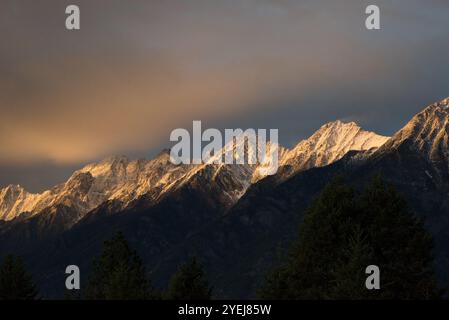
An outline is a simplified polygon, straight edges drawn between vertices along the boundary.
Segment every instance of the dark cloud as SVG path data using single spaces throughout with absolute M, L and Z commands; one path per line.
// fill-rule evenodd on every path
M 192 120 L 202 119 L 206 126 L 280 128 L 280 141 L 289 146 L 324 123 L 338 118 L 357 121 L 366 128 L 384 134 L 392 134 L 425 105 L 449 95 L 449 18 L 449 3 L 444 0 L 380 0 L 382 31 L 367 31 L 364 27 L 364 9 L 371 1 L 347 0 L 336 1 L 258 0 L 236 1 L 179 0 L 149 1 L 88 0 L 78 1 L 44 0 L 3 0 L 0 4 L 0 123 L 0 185 L 17 181 L 35 188 L 40 183 L 31 181 L 45 171 L 47 178 L 42 180 L 42 187 L 59 180 L 75 166 L 110 154 L 123 153 L 138 155 L 151 154 L 162 145 L 168 144 L 169 131 L 180 126 L 190 128 Z M 65 6 L 73 3 L 81 6 L 81 31 L 71 32 L 64 29 Z M 55 171 L 39 170 L 43 167 L 55 167 Z

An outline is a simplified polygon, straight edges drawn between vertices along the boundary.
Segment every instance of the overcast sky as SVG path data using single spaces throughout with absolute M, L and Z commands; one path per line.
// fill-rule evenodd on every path
M 135 0 L 131 1 L 99 0 L 1 0 L 0 9 L 0 186 L 18 183 L 33 191 L 42 190 L 66 179 L 75 168 L 110 155 L 124 154 L 134 157 L 150 157 L 169 144 L 169 134 L 176 127 L 191 128 L 192 120 L 203 120 L 203 127 L 234 128 L 279 128 L 280 142 L 290 147 L 326 122 L 338 119 L 357 121 L 363 128 L 387 135 L 393 134 L 414 114 L 432 102 L 449 96 L 449 2 L 445 0 L 321 0 Z M 65 6 L 78 3 L 81 10 L 81 31 L 65 30 Z M 365 7 L 374 3 L 381 8 L 381 31 L 365 30 Z

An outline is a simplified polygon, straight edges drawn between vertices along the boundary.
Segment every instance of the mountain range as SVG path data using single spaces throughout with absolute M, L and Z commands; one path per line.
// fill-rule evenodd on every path
M 10 185 L 0 190 L 0 219 L 7 221 L 23 217 L 29 218 L 49 210 L 58 215 L 58 206 L 74 212 L 67 219 L 67 227 L 71 227 L 86 214 L 108 201 L 115 201 L 121 204 L 116 210 L 124 208 L 132 201 L 144 195 L 149 196 L 152 203 L 157 203 L 164 195 L 189 182 L 200 177 L 208 182 L 214 182 L 221 185 L 223 190 L 228 196 L 230 205 L 235 203 L 251 184 L 263 178 L 258 172 L 259 165 L 216 165 L 212 164 L 192 165 L 173 165 L 170 161 L 170 149 L 165 149 L 152 160 L 131 160 L 124 156 L 114 156 L 95 163 L 89 164 L 74 173 L 67 181 L 41 193 L 30 193 L 19 185 Z M 289 175 L 309 168 L 327 165 L 341 158 L 350 150 L 372 150 L 381 146 L 389 138 L 362 130 L 355 122 L 346 123 L 336 121 L 324 125 L 309 138 L 300 142 L 291 150 L 275 145 L 279 150 L 279 162 L 280 166 L 289 168 Z M 219 154 L 231 153 L 238 145 L 244 143 L 244 139 L 240 138 L 227 144 Z M 257 150 L 247 150 L 246 152 L 255 155 Z M 284 171 L 283 179 L 287 178 Z M 229 181 L 220 181 L 225 178 Z
M 275 145 L 279 152 L 279 170 L 275 175 L 266 177 L 260 174 L 260 165 L 225 165 L 221 164 L 175 165 L 170 162 L 170 150 L 164 150 L 153 159 L 130 160 L 123 156 L 111 157 L 96 163 L 89 164 L 77 171 L 65 182 L 41 193 L 30 193 L 20 186 L 10 185 L 0 190 L 0 254 L 13 253 L 24 256 L 47 296 L 59 297 L 64 288 L 64 270 L 66 265 L 75 264 L 88 274 L 92 257 L 98 254 L 102 242 L 118 230 L 122 231 L 143 258 L 156 285 L 163 287 L 179 263 L 191 255 L 197 255 L 203 263 L 218 296 L 228 298 L 251 298 L 265 273 L 295 237 L 305 209 L 310 202 L 333 176 L 342 175 L 354 187 L 361 187 L 375 175 L 380 174 L 403 194 L 416 215 L 422 218 L 435 241 L 436 270 L 442 285 L 449 285 L 449 234 L 449 98 L 426 107 L 390 138 L 363 130 L 354 122 L 335 121 L 325 124 L 307 139 L 301 141 L 291 149 Z M 244 140 L 238 138 L 223 148 L 222 153 L 231 151 Z M 248 153 L 258 152 L 247 148 Z

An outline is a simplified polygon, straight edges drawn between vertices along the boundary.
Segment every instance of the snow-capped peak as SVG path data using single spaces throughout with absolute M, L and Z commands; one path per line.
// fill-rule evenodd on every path
M 277 154 L 279 160 L 281 155 L 285 152 L 286 149 L 277 143 L 272 142 L 268 140 L 258 140 L 258 137 L 255 135 L 250 138 L 246 134 L 241 134 L 225 144 L 225 146 L 218 152 L 205 161 L 208 164 L 224 163 L 227 158 L 236 164 L 262 165 L 264 162 L 266 166 L 268 161 L 268 156 Z
M 99 162 L 89 164 L 82 168 L 79 172 L 83 172 L 85 173 L 89 172 L 93 177 L 101 176 L 102 175 L 107 174 L 112 171 L 116 171 L 128 165 L 130 161 L 126 156 L 113 156 L 105 159 Z
M 433 162 L 449 163 L 449 97 L 426 107 L 423 111 L 414 116 L 407 124 L 392 137 L 391 141 L 382 148 L 379 152 L 390 149 L 396 149 L 403 144 L 407 142 L 412 147 Z
M 212 189 L 212 185 L 220 185 L 221 198 L 224 206 L 229 206 L 235 203 L 246 191 L 251 184 L 256 182 L 266 176 L 269 168 L 276 164 L 271 162 L 271 156 L 276 157 L 278 161 L 287 150 L 278 144 L 268 141 L 259 141 L 255 138 L 251 144 L 248 135 L 242 134 L 235 137 L 224 145 L 222 149 L 209 157 L 203 164 L 194 166 L 183 178 L 175 183 L 173 187 L 180 187 L 184 185 L 191 184 Z M 263 150 L 262 143 L 265 143 L 265 150 Z
M 390 137 L 378 135 L 376 133 L 363 130 L 354 122 L 343 122 L 338 120 L 324 125 L 311 136 L 307 139 L 300 142 L 282 159 L 281 164 L 290 168 L 287 172 L 291 173 L 296 172 L 314 167 L 319 167 L 327 165 L 340 159 L 348 152 L 353 150 L 358 151 L 363 151 L 378 148 L 384 144 Z
M 26 190 L 19 185 L 10 185 L 0 190 L 0 220 L 8 220 L 12 219 L 21 213 L 31 211 L 37 199 L 38 195 L 27 192 Z
M 118 200 L 124 205 L 143 194 L 150 193 L 155 199 L 172 183 L 186 174 L 190 166 L 175 166 L 169 162 L 169 153 L 165 150 L 151 160 L 130 160 L 124 156 L 116 156 L 107 158 L 101 161 L 89 164 L 77 171 L 65 182 L 39 194 L 29 193 L 19 186 L 9 186 L 0 190 L 0 220 L 10 220 L 25 212 L 35 215 L 47 208 L 62 205 L 73 209 L 76 213 L 68 223 L 70 225 L 76 222 L 86 213 L 108 200 Z
M 444 108 L 447 109 L 449 106 L 449 97 L 446 97 L 448 98 L 442 100 L 437 104 Z

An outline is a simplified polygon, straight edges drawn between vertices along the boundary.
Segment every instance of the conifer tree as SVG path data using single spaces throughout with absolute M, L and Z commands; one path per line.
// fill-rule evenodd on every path
M 118 233 L 111 239 L 104 242 L 103 251 L 100 257 L 94 261 L 93 270 L 88 282 L 86 299 L 113 300 L 131 300 L 154 299 L 156 296 L 149 280 L 147 279 L 144 266 L 140 258 L 135 251 L 131 250 L 122 233 Z
M 433 267 L 433 240 L 429 233 L 425 231 L 423 224 L 409 209 L 405 200 L 394 187 L 385 183 L 380 176 L 376 176 L 360 197 L 361 222 L 365 227 L 376 263 L 382 271 L 382 280 L 385 288 L 379 292 L 380 297 L 385 298 L 418 299 L 428 299 L 440 297 L 440 293 L 437 288 Z
M 432 239 L 424 229 L 422 223 L 416 219 L 407 207 L 406 202 L 393 187 L 387 185 L 377 176 L 358 198 L 352 189 L 345 185 L 341 178 L 332 181 L 306 211 L 299 236 L 284 264 L 274 269 L 269 275 L 259 294 L 263 298 L 278 299 L 427 299 L 439 297 L 433 270 Z M 365 270 L 368 265 L 377 265 L 381 271 L 381 290 L 367 290 L 365 286 L 366 275 Z
M 373 261 L 373 253 L 367 238 L 362 229 L 359 225 L 355 225 L 349 237 L 347 245 L 342 251 L 341 256 L 336 264 L 334 275 L 334 280 L 330 291 L 329 298 L 334 298 L 350 300 L 351 299 L 368 299 L 372 297 L 372 292 L 367 290 L 365 284 L 367 276 L 365 273 L 366 267 L 370 265 Z
M 196 258 L 191 258 L 188 262 L 181 266 L 178 270 L 172 277 L 169 284 L 169 288 L 167 294 L 167 298 L 171 300 L 211 300 L 212 289 L 209 285 L 201 265 L 197 262 Z
M 28 274 L 21 259 L 12 255 L 7 255 L 0 267 L 0 300 L 32 300 L 37 298 L 38 292 L 30 274 Z

